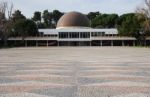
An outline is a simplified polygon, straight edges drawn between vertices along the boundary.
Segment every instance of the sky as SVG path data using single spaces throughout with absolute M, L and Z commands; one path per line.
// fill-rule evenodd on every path
M 116 13 L 120 15 L 126 13 L 135 12 L 135 8 L 136 10 L 137 6 L 141 6 L 143 4 L 144 0 L 3 0 L 4 1 L 12 2 L 14 5 L 14 9 L 16 10 L 18 9 L 22 11 L 22 15 L 23 13 L 26 17 L 30 18 L 32 17 L 34 12 L 36 11 L 40 11 L 43 12 L 43 10 L 48 9 L 50 11 L 52 11 L 56 9 L 61 11 L 64 12 L 76 11 L 81 12 L 87 14 L 89 12 L 93 12 L 98 11 L 102 13 Z M 2 0 L 0 0 L 1 2 Z

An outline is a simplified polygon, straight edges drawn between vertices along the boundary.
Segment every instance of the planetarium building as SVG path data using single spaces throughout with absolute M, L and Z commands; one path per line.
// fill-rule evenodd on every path
M 114 28 L 110 29 L 94 29 L 90 27 L 90 22 L 88 18 L 83 14 L 78 12 L 71 12 L 64 14 L 58 21 L 56 29 L 39 29 L 40 35 L 41 36 L 35 37 L 27 37 L 25 40 L 25 46 L 133 46 L 137 44 L 137 42 L 135 38 L 133 37 L 120 37 L 119 38 L 117 29 Z M 145 41 L 145 45 L 150 45 L 150 38 Z M 15 42 L 22 40 L 18 38 L 19 39 L 10 38 L 9 41 L 15 40 Z

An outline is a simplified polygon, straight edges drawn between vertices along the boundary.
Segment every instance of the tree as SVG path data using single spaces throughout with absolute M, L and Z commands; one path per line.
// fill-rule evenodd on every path
M 34 15 L 32 19 L 33 19 L 33 21 L 37 22 L 41 22 L 41 12 L 37 11 L 33 13 L 35 14 Z
M 141 31 L 142 27 L 141 26 L 141 21 L 143 20 L 139 20 L 136 14 L 137 13 L 131 13 L 129 14 L 125 14 L 121 16 L 120 17 L 118 21 L 118 27 L 119 35 L 122 36 L 126 36 L 135 37 L 137 40 L 139 45 L 144 45 L 145 37 L 143 33 Z
M 44 10 L 42 17 L 44 21 L 45 26 L 47 27 L 51 27 L 52 23 L 52 12 L 51 14 L 48 10 Z
M 12 15 L 12 20 L 15 22 L 20 19 L 26 19 L 26 17 L 22 14 L 20 10 L 16 10 Z
M 98 12 L 89 12 L 87 15 L 87 17 L 91 20 L 92 20 L 99 15 L 101 14 Z
M 107 18 L 108 20 L 108 28 L 116 28 L 117 25 L 117 21 L 119 17 L 117 14 L 109 14 Z
M 21 36 L 24 41 L 24 39 L 25 37 L 30 36 L 36 36 L 38 34 L 38 30 L 36 24 L 35 25 L 34 21 L 27 19 L 21 19 L 17 21 L 16 22 L 13 27 L 14 31 L 14 36 Z
M 92 19 L 91 23 L 92 27 L 93 27 L 96 28 L 94 27 L 99 28 L 112 28 L 116 27 L 117 22 L 118 18 L 118 15 L 116 14 L 101 14 L 97 15 L 94 19 Z
M 98 12 L 89 12 L 87 15 L 88 19 L 89 17 L 90 22 L 90 26 L 94 25 L 93 24 L 93 21 L 92 23 L 93 19 L 94 19 L 99 15 L 101 14 Z M 95 23 L 95 22 L 94 21 L 94 23 Z
M 41 23 L 41 12 L 37 11 L 33 13 L 35 14 L 34 15 L 32 19 L 34 21 L 35 21 L 36 24 L 38 28 L 44 28 L 43 23 Z
M 145 35 L 146 36 L 150 36 L 150 0 L 145 0 L 145 5 L 146 6 L 137 8 L 136 12 L 139 20 L 143 20 L 141 24 L 144 36 Z
M 137 18 L 136 14 L 132 13 L 128 13 L 130 14 L 125 14 L 121 16 L 120 17 L 118 21 L 118 27 L 119 35 L 122 36 L 127 36 L 138 37 L 136 35 L 138 31 L 139 33 L 140 29 L 140 23 Z
M 94 19 L 91 20 L 91 25 L 93 28 L 97 27 L 95 28 L 99 27 L 97 28 L 102 28 L 101 21 L 101 15 L 96 16 Z
M 6 21 L 4 14 L 5 13 L 0 12 L 0 39 L 2 36 L 3 31 L 4 21 Z
M 53 10 L 52 15 L 53 15 L 53 19 L 55 24 L 56 25 L 58 21 L 63 14 L 63 13 L 58 10 Z
M 9 4 L 6 2 L 0 2 L 0 37 L 4 43 L 4 46 L 7 46 L 7 40 L 11 34 L 12 28 L 12 24 L 13 24 L 11 20 L 12 12 L 13 8 L 13 4 L 11 4 L 13 3 Z M 7 16 L 9 18 L 6 18 L 6 14 Z

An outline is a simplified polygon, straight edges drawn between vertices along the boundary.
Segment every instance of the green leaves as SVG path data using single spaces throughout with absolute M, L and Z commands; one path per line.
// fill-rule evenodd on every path
M 95 16 L 96 17 L 91 20 L 92 27 L 97 28 L 114 28 L 115 27 L 117 22 L 118 16 L 117 14 L 99 14 L 95 15 Z M 93 16 L 94 17 L 94 14 Z M 92 16 L 91 16 L 91 17 L 92 17 Z
M 21 19 L 19 20 L 15 23 L 13 29 L 14 27 L 14 35 L 17 36 L 25 37 L 29 36 L 33 36 L 37 35 L 38 30 L 36 24 L 31 20 L 25 19 Z
M 135 36 L 135 34 L 141 30 L 140 23 L 137 18 L 137 16 L 133 13 L 128 13 L 130 14 L 125 14 L 121 16 L 120 17 L 118 21 L 118 27 L 119 35 L 124 36 Z
M 38 21 L 42 22 L 41 21 L 41 12 L 37 11 L 33 13 L 35 14 L 34 15 L 32 19 L 37 22 Z

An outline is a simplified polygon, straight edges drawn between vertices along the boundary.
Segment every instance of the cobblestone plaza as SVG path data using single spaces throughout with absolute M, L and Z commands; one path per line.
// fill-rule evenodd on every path
M 0 52 L 0 97 L 150 97 L 150 48 L 126 47 L 59 47 L 52 47 L 48 48 L 44 47 L 37 48 L 19 48 L 1 49 Z

